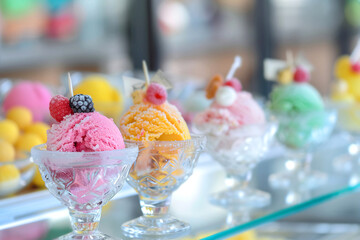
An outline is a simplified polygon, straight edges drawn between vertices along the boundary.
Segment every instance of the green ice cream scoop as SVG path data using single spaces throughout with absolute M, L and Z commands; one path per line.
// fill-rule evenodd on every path
M 293 114 L 302 113 L 321 110 L 324 109 L 324 104 L 322 99 L 319 93 L 314 87 L 307 83 L 292 83 L 292 84 L 276 86 L 270 95 L 270 109 L 275 113 L 288 115 L 289 114 Z
M 291 148 L 304 148 L 321 142 L 328 137 L 332 129 L 336 119 L 334 112 L 324 109 L 324 104 L 320 95 L 314 87 L 307 83 L 293 83 L 288 85 L 280 85 L 275 87 L 270 96 L 270 109 L 278 118 L 279 122 L 279 126 L 277 134 L 277 139 L 285 145 Z

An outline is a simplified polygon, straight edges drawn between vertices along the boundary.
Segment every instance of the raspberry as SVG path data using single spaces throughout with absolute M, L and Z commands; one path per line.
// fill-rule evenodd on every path
M 167 97 L 167 93 L 165 87 L 157 83 L 151 83 L 148 87 L 146 91 L 146 95 L 145 97 L 147 101 L 151 103 L 156 105 L 160 105 L 164 103 L 166 101 Z
M 229 86 L 235 89 L 236 92 L 240 92 L 242 90 L 242 86 L 241 82 L 237 79 L 235 78 L 234 78 L 227 80 L 224 84 L 224 86 Z
M 294 81 L 297 82 L 302 83 L 300 82 L 305 82 L 309 80 L 309 73 L 304 69 L 300 67 L 297 67 L 294 74 Z
M 72 114 L 73 114 L 73 112 L 71 108 L 70 109 L 69 99 L 65 97 L 60 95 L 55 95 L 51 100 L 49 106 L 49 110 L 51 115 L 56 121 L 61 122 L 65 116 Z
M 74 113 L 86 113 L 93 112 L 95 111 L 94 106 L 92 99 L 89 95 L 78 94 L 73 96 L 70 99 L 70 106 Z
M 360 63 L 356 62 L 357 63 L 353 63 L 351 66 L 352 71 L 358 73 L 360 73 Z

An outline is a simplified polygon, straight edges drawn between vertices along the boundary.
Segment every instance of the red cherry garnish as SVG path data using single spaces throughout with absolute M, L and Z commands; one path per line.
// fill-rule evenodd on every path
M 353 63 L 351 66 L 352 71 L 358 73 L 360 73 L 360 63 L 356 62 L 357 63 Z
M 146 95 L 145 97 L 147 101 L 155 105 L 160 105 L 164 103 L 167 99 L 167 93 L 165 87 L 160 84 L 156 83 L 151 83 L 148 87 L 146 91 Z
M 304 69 L 300 67 L 297 67 L 294 74 L 294 81 L 297 82 L 301 83 L 302 82 L 307 82 L 309 79 L 309 75 L 308 71 L 307 71 Z
M 229 86 L 235 89 L 236 92 L 240 92 L 242 89 L 242 85 L 240 81 L 237 78 L 233 78 L 228 80 L 224 83 L 224 86 Z

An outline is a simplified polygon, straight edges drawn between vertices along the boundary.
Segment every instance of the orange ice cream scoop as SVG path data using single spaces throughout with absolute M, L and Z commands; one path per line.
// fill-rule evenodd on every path
M 123 135 L 124 139 L 138 141 L 178 141 L 190 139 L 190 135 L 189 130 L 185 121 L 176 107 L 166 102 L 160 105 L 155 105 L 145 101 L 138 104 L 133 105 L 125 115 L 120 119 L 120 130 Z
M 159 185 L 163 184 L 167 185 L 176 183 L 176 180 L 171 183 L 166 181 L 160 184 L 166 176 L 175 171 L 174 174 L 181 175 L 183 172 L 178 162 L 179 156 L 179 149 L 172 145 L 172 149 L 162 147 L 159 141 L 181 141 L 191 139 L 190 133 L 186 123 L 177 108 L 166 101 L 167 95 L 165 88 L 159 84 L 155 83 L 151 83 L 146 90 L 136 90 L 133 94 L 134 104 L 120 120 L 120 130 L 125 140 L 137 141 L 140 151 L 138 157 L 130 172 L 132 178 L 137 180 L 145 176 L 151 176 L 157 180 Z M 171 169 L 167 169 L 166 166 L 172 166 Z

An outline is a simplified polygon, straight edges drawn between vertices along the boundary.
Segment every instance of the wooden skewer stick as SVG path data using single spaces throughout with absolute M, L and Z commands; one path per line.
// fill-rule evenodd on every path
M 143 69 L 145 77 L 146 82 L 145 85 L 147 87 L 148 87 L 150 83 L 150 79 L 149 77 L 147 65 L 145 60 L 143 60 Z
M 287 64 L 290 68 L 294 68 L 295 67 L 294 64 L 294 60 L 292 52 L 289 50 L 287 50 L 286 53 L 286 60 Z
M 73 96 L 73 90 L 71 76 L 70 72 L 68 72 L 68 81 L 69 89 L 71 97 Z

